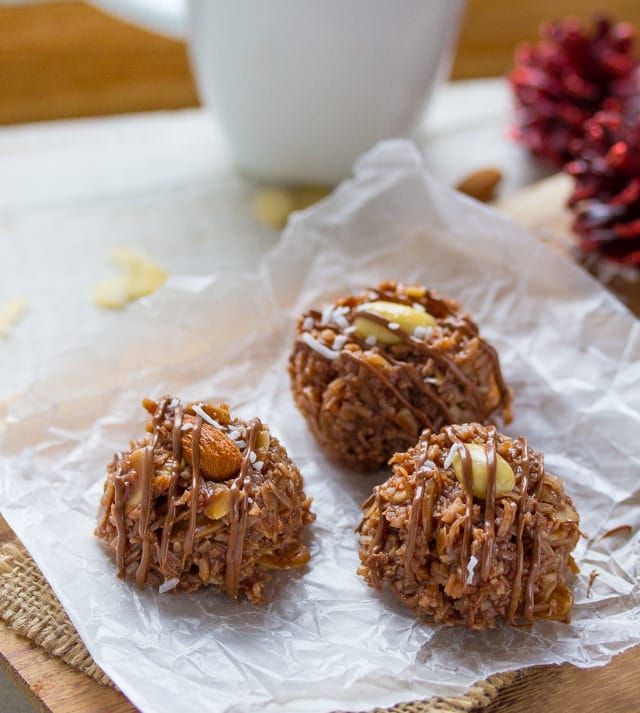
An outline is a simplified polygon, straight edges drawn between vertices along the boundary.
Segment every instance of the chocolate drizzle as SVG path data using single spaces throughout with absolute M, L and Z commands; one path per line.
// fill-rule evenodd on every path
M 462 545 L 460 555 L 459 573 L 462 581 L 466 581 L 466 572 L 471 554 L 471 542 L 473 501 L 472 460 L 469 452 L 465 444 L 457 440 L 458 446 L 458 454 L 461 460 L 462 482 L 463 489 L 465 496 L 465 518 Z
M 259 419 L 255 418 L 249 422 L 246 440 L 247 445 L 242 461 L 239 474 L 234 480 L 230 488 L 230 527 L 226 558 L 225 587 L 228 594 L 235 599 L 238 595 L 244 538 L 247 524 L 247 495 L 244 489 L 249 479 L 248 474 L 252 466 L 251 459 L 251 454 L 255 449 L 257 437 L 262 424 Z
M 528 491 L 530 472 L 530 462 L 528 452 L 528 446 L 526 439 L 522 438 L 521 475 L 521 484 L 518 505 L 518 516 L 516 534 L 516 568 L 512 585 L 511 599 L 508 611 L 508 618 L 510 622 L 513 622 L 518 609 L 522 593 L 522 580 L 524 565 L 524 546 L 523 539 L 525 516 L 528 510 Z
M 480 574 L 482 582 L 488 580 L 493 557 L 493 551 L 495 540 L 495 504 L 496 484 L 497 458 L 495 444 L 495 429 L 489 430 L 489 439 L 487 443 L 486 450 L 487 469 L 486 484 L 484 519 L 485 541 L 482 553 Z
M 183 569 L 187 559 L 192 554 L 195 532 L 197 513 L 197 506 L 200 484 L 200 443 L 203 420 L 200 415 L 196 415 L 193 423 L 192 436 L 192 462 L 191 466 L 192 474 L 192 485 L 189 503 L 189 520 L 184 540 L 183 551 L 183 560 L 182 564 Z
M 407 527 L 407 538 L 406 538 L 404 559 L 405 575 L 408 578 L 413 578 L 413 572 L 411 568 L 411 563 L 414 555 L 419 522 L 421 518 L 422 506 L 425 490 L 424 481 L 417 485 L 412 502 L 409 515 L 409 519 Z
M 137 586 L 142 587 L 145 583 L 149 565 L 150 555 L 150 538 L 151 534 L 149 529 L 151 505 L 151 498 L 153 470 L 153 462 L 154 450 L 152 445 L 147 445 L 144 450 L 142 474 L 141 473 L 142 485 L 142 491 L 138 524 L 138 531 L 142 544 L 142 550 L 139 564 L 135 574 Z
M 415 337 L 407 331 L 399 327 L 393 330 L 389 329 L 390 321 L 379 315 L 359 309 L 356 314 L 387 329 L 397 336 L 407 346 L 431 358 L 437 364 L 452 374 L 455 378 L 466 390 L 467 394 L 474 404 L 479 413 L 484 416 L 485 412 L 482 402 L 482 395 L 476 384 L 466 376 L 453 360 L 443 352 L 432 347 L 422 340 Z
M 486 406 L 483 394 L 477 384 L 467 376 L 447 353 L 430 345 L 401 328 L 389 329 L 391 322 L 378 314 L 358 308 L 367 303 L 363 303 L 358 306 L 351 307 L 349 317 L 351 322 L 357 317 L 362 317 L 385 328 L 394 334 L 413 351 L 425 355 L 446 372 L 450 373 L 456 382 L 463 387 L 468 398 L 478 413 L 478 418 L 485 420 L 492 409 Z M 434 311 L 439 324 L 460 332 L 470 339 L 478 338 L 481 349 L 491 362 L 495 378 L 505 412 L 509 414 L 510 392 L 503 380 L 496 350 L 489 344 L 478 337 L 478 327 L 465 315 L 457 314 L 446 301 L 435 297 L 427 291 L 424 297 L 428 303 L 427 308 Z M 444 423 L 452 423 L 452 418 L 446 403 L 438 394 L 438 390 L 428 386 L 418 374 L 409 374 L 411 380 L 440 411 Z M 373 288 L 369 290 L 370 298 L 411 306 L 415 303 L 390 289 Z M 388 350 L 384 350 L 385 357 L 391 362 L 404 368 L 413 364 L 394 359 Z M 371 347 L 351 332 L 348 338 L 364 350 Z M 381 374 L 379 369 L 371 366 L 370 371 L 389 387 L 390 382 Z M 311 310 L 308 314 L 316 321 L 322 317 L 322 313 L 317 310 Z M 425 417 L 423 413 L 420 422 L 433 428 L 432 422 L 425 423 Z M 342 349 L 339 354 L 354 356 L 350 351 Z M 394 395 L 398 398 L 397 390 L 394 386 Z M 406 407 L 405 398 L 401 401 Z
M 138 474 L 141 479 L 142 487 L 138 525 L 138 533 L 142 543 L 142 549 L 139 564 L 135 575 L 137 586 L 142 587 L 146 581 L 150 560 L 152 539 L 155 544 L 155 536 L 150 530 L 150 521 L 152 494 L 152 480 L 154 473 L 154 452 L 159 439 L 159 430 L 169 399 L 165 397 L 157 407 L 152 420 L 153 428 L 152 442 L 144 448 L 142 472 Z
M 117 470 L 114 477 L 114 508 L 116 532 L 116 554 L 117 576 L 122 579 L 125 575 L 125 559 L 127 539 L 126 538 L 124 512 L 125 501 L 124 496 L 124 483 L 122 477 L 122 457 L 117 454 Z
M 366 562 L 366 566 L 370 569 L 372 582 L 373 587 L 380 587 L 382 582 L 382 564 L 380 556 L 386 532 L 386 519 L 383 512 L 379 486 L 376 486 L 374 490 L 374 498 L 375 508 L 378 513 L 378 521 L 374 537 L 370 544 L 367 555 Z
M 532 621 L 533 617 L 535 600 L 535 586 L 538 579 L 541 561 L 543 538 L 543 534 L 537 522 L 535 511 L 532 512 L 531 531 L 531 535 L 533 542 L 532 554 L 529 574 L 525 591 L 525 601 L 523 611 L 524 618 L 528 621 Z M 535 503 L 538 500 L 544 479 L 544 464 L 541 454 L 541 459 L 535 493 Z
M 175 503 L 175 497 L 177 484 L 180 472 L 182 456 L 182 430 L 184 411 L 183 407 L 179 405 L 175 407 L 174 416 L 174 421 L 172 431 L 172 449 L 173 457 L 171 469 L 171 476 L 167 496 L 167 510 L 162 530 L 160 550 L 160 568 L 166 578 L 168 554 L 168 547 L 174 524 L 176 508 Z
M 426 413 L 420 409 L 412 405 L 408 399 L 404 397 L 397 387 L 385 376 L 382 370 L 371 364 L 367 360 L 347 350 L 342 352 L 342 356 L 352 360 L 368 369 L 395 397 L 403 406 L 409 410 L 423 427 L 431 427 L 431 423 L 428 418 Z

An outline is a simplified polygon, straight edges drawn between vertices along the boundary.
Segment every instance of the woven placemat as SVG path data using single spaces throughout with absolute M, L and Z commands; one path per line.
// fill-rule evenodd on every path
M 18 541 L 0 546 L 0 617 L 7 626 L 40 646 L 50 654 L 59 657 L 69 665 L 86 674 L 105 686 L 114 685 L 102 670 L 94 662 L 64 610 L 26 549 Z M 489 678 L 472 686 L 463 697 L 447 698 L 436 697 L 428 700 L 399 704 L 391 708 L 377 708 L 369 713 L 470 713 L 486 706 L 495 699 L 500 689 L 512 683 L 518 675 L 514 671 Z

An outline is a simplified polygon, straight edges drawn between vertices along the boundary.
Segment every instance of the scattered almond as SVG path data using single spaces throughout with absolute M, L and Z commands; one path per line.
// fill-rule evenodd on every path
M 457 479 L 460 483 L 464 483 L 462 464 L 462 460 L 459 453 L 463 446 L 468 452 L 471 462 L 472 490 L 474 496 L 483 500 L 486 496 L 486 488 L 488 467 L 487 462 L 487 451 L 483 445 L 471 443 L 458 447 L 451 462 Z M 513 491 L 515 484 L 515 477 L 511 466 L 496 452 L 495 497 L 500 498 Z
M 289 215 L 296 210 L 302 210 L 324 198 L 330 191 L 330 187 L 318 185 L 282 187 L 271 186 L 259 189 L 254 199 L 254 212 L 260 222 L 268 227 L 280 230 L 286 225 Z
M 306 565 L 310 559 L 310 554 L 308 550 L 305 546 L 300 544 L 285 552 L 278 555 L 270 554 L 264 556 L 258 560 L 259 564 L 270 569 L 290 569 L 300 567 Z
M 220 484 L 215 486 L 211 495 L 208 500 L 204 510 L 206 517 L 213 520 L 221 519 L 227 515 L 230 509 L 231 493 L 230 489 L 224 485 Z
M 4 337 L 8 336 L 10 329 L 22 319 L 27 310 L 28 304 L 24 297 L 17 297 L 6 302 L 0 311 L 0 337 Z
M 502 179 L 502 174 L 500 170 L 493 168 L 487 168 L 473 172 L 460 181 L 456 186 L 457 190 L 482 202 L 489 202 L 494 198 L 496 189 Z
M 152 294 L 166 281 L 167 275 L 166 271 L 141 253 L 126 247 L 118 247 L 111 252 L 111 259 L 121 271 L 119 275 L 107 279 L 99 283 L 94 290 L 93 296 L 95 303 L 99 306 L 110 309 L 122 308 L 135 299 Z
M 201 427 L 199 448 L 200 462 L 200 473 L 206 478 L 217 480 L 225 480 L 236 474 L 241 466 L 242 454 L 237 445 L 224 433 L 204 421 Z M 192 428 L 183 432 L 182 438 L 184 458 L 189 465 L 193 466 L 193 449 L 192 445 L 193 429 L 195 418 L 192 414 L 184 414 L 184 424 L 191 424 Z
M 356 312 L 369 312 L 385 319 L 389 322 L 412 334 L 417 327 L 428 328 L 438 326 L 435 318 L 429 313 L 404 304 L 382 301 L 376 301 L 362 304 L 357 308 Z M 368 319 L 365 315 L 355 317 L 354 322 L 357 335 L 363 339 L 374 336 L 378 343 L 392 345 L 400 342 L 401 338 L 391 330 Z

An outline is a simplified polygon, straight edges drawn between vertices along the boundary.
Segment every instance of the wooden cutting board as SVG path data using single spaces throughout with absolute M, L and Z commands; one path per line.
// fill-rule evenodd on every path
M 520 672 L 515 682 L 500 692 L 496 700 L 480 713 L 524 713 L 544 709 L 545 713 L 628 713 L 640 709 L 640 677 L 636 674 L 640 665 L 640 646 L 617 657 L 607 667 L 584 670 L 565 665 L 533 668 Z M 38 709 L 47 713 L 135 713 L 135 709 L 119 692 L 103 686 L 75 670 L 0 624 L 0 664 Z M 496 203 L 497 208 L 530 229 L 544 241 L 565 254 L 572 255 L 572 242 L 569 231 L 570 217 L 563 207 L 571 186 L 566 176 L 554 176 Z M 620 296 L 636 314 L 640 316 L 640 284 L 618 277 L 609 281 L 608 286 Z M 0 543 L 15 540 L 15 535 L 0 516 Z

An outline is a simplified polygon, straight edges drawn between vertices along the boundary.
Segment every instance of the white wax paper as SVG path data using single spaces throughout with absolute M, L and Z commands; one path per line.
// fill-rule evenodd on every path
M 427 175 L 418 153 L 407 142 L 386 142 L 358 162 L 354 176 L 324 202 L 294 217 L 283 237 L 254 274 L 172 278 L 161 291 L 124 312 L 102 338 L 64 356 L 26 394 L 11 404 L 0 444 L 0 494 L 3 514 L 39 564 L 97 662 L 139 709 L 153 713 L 358 710 L 436 695 L 458 694 L 476 680 L 507 669 L 567 661 L 582 667 L 601 665 L 640 640 L 639 591 L 640 350 L 638 321 L 585 273 L 488 208 L 439 186 Z M 514 420 L 504 431 L 527 436 L 532 447 L 544 451 L 548 470 L 562 477 L 581 514 L 582 539 L 575 554 L 582 571 L 572 584 L 576 599 L 571 625 L 539 621 L 530 628 L 501 627 L 485 633 L 419 623 L 389 595 L 371 590 L 357 575 L 356 535 L 361 503 L 382 476 L 357 476 L 330 465 L 312 440 L 290 397 L 286 367 L 295 315 L 304 308 L 388 278 L 425 284 L 461 301 L 500 354 L 506 381 L 515 389 Z M 307 532 L 312 559 L 306 571 L 277 575 L 265 606 L 239 605 L 212 591 L 161 595 L 118 580 L 109 554 L 92 535 L 106 465 L 114 452 L 142 433 L 145 417 L 139 400 L 166 392 L 190 399 L 227 398 L 243 416 L 259 415 L 283 441 L 303 472 L 318 520 Z M 598 535 L 623 523 L 634 531 L 599 540 Z M 600 573 L 587 599 L 587 585 L 592 569 Z

